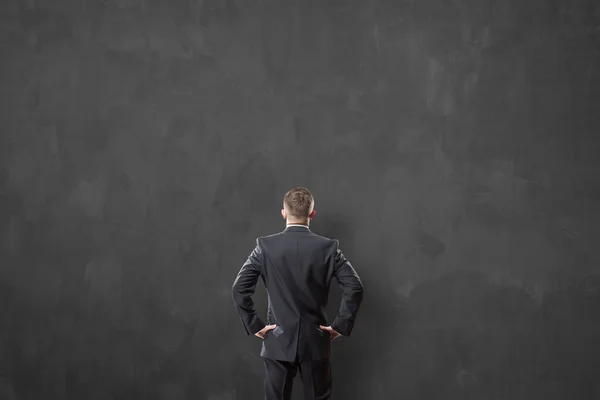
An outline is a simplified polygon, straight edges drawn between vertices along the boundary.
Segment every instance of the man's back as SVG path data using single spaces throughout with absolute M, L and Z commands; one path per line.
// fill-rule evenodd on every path
M 345 290 L 339 312 L 331 326 L 336 331 L 348 337 L 352 330 L 355 318 L 362 300 L 363 287 L 360 279 L 350 263 L 339 249 L 339 242 L 313 233 L 307 226 L 288 226 L 283 232 L 272 235 L 258 238 L 256 247 L 240 271 L 234 285 L 234 299 L 242 308 L 238 308 L 248 334 L 253 334 L 264 327 L 264 323 L 251 311 L 247 314 L 244 306 L 247 302 L 248 289 L 255 290 L 247 286 L 250 277 L 261 277 L 268 293 L 267 324 L 277 324 L 276 328 L 266 333 L 261 352 L 262 357 L 287 361 L 317 360 L 331 357 L 331 334 L 318 327 L 327 324 L 326 308 L 328 303 L 330 283 L 335 278 Z
M 340 335 L 350 336 L 363 296 L 363 285 L 355 270 L 339 249 L 339 242 L 313 233 L 309 228 L 310 221 L 315 217 L 314 200 L 311 191 L 302 187 L 296 187 L 286 193 L 281 214 L 286 221 L 286 229 L 280 233 L 258 238 L 254 249 L 238 273 L 232 288 L 235 305 L 248 335 L 253 334 L 263 339 L 261 354 L 265 367 L 265 400 L 290 400 L 294 377 L 299 369 L 307 399 L 328 400 L 331 395 L 332 380 L 331 369 L 331 341 Z M 327 326 L 326 310 L 330 284 L 334 277 L 344 290 L 339 311 L 332 324 Z M 252 298 L 260 277 L 264 282 L 268 295 L 267 326 L 257 315 Z

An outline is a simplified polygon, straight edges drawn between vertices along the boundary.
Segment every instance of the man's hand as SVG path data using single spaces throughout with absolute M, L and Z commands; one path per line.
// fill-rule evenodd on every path
M 331 341 L 343 335 L 336 331 L 330 326 L 323 326 L 319 325 L 320 329 L 324 330 L 329 332 Z
M 278 326 L 275 324 L 271 325 L 267 325 L 262 329 L 258 332 L 254 335 L 264 340 L 266 333 L 270 330 L 272 330 L 276 328 Z

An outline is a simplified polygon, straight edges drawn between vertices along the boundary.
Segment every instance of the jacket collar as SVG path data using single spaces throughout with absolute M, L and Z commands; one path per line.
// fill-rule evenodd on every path
M 309 227 L 305 225 L 295 224 L 290 224 L 289 226 L 288 224 L 284 230 L 284 232 L 310 232 L 310 228 Z

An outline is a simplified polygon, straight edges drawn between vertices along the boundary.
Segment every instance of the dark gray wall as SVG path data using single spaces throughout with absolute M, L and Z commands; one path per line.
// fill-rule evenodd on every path
M 245 400 L 261 398 L 263 373 L 257 337 L 246 337 L 230 300 L 231 283 L 257 238 L 283 229 L 279 213 L 282 196 L 292 185 L 312 188 L 318 211 L 313 230 L 337 238 L 365 282 L 366 297 L 353 337 L 334 343 L 335 399 L 600 399 L 600 266 L 600 186 L 598 182 L 600 139 L 600 9 L 593 0 L 382 0 L 378 1 L 134 0 L 9 0 L 1 3 L 0 228 L 0 398 L 5 399 Z M 332 298 L 332 313 L 339 302 L 339 289 Z M 257 304 L 266 305 L 262 283 Z

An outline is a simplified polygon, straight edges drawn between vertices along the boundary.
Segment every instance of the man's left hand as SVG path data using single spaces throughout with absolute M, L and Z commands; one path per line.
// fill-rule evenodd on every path
M 330 326 L 326 326 L 320 325 L 320 328 L 321 330 L 329 332 L 330 336 L 330 340 L 332 341 L 341 336 L 342 336 L 342 334 L 336 331 Z
M 258 332 L 254 335 L 264 340 L 266 333 L 270 330 L 272 330 L 276 328 L 278 326 L 275 324 L 271 324 L 273 325 L 267 325 L 262 329 Z

